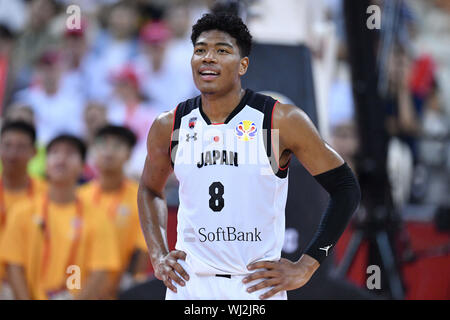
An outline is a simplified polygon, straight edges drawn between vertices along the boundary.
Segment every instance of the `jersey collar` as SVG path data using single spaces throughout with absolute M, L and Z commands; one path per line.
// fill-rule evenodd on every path
M 245 93 L 240 102 L 233 110 L 228 116 L 224 122 L 224 124 L 227 124 L 235 116 L 245 107 L 249 97 L 251 93 L 251 89 L 247 89 L 246 88 Z M 202 105 L 201 98 L 200 96 L 199 103 L 199 110 L 202 117 L 207 124 L 207 125 L 211 125 L 212 124 L 210 120 L 204 112 L 202 108 Z

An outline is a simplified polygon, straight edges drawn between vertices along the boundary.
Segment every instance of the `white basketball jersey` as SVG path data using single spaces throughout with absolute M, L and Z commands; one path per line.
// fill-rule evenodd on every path
M 273 146 L 277 136 L 272 127 L 272 113 L 277 101 L 270 97 L 246 90 L 245 97 L 222 124 L 212 124 L 202 110 L 200 96 L 186 101 L 177 106 L 170 152 L 175 174 L 179 182 L 179 201 L 176 249 L 185 251 L 187 255 L 186 263 L 196 274 L 248 274 L 247 265 L 260 260 L 280 260 L 285 228 L 285 208 L 288 188 L 287 169 L 278 167 Z

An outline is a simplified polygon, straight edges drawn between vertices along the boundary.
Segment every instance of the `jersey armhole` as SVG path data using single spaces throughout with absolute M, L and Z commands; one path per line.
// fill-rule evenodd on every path
M 274 112 L 276 107 L 279 102 L 277 99 L 271 109 L 271 114 L 270 133 L 270 148 L 271 160 L 275 162 L 276 166 L 272 164 L 272 167 L 274 170 L 275 175 L 280 178 L 285 178 L 287 177 L 289 165 L 291 161 L 292 156 L 289 157 L 288 161 L 284 167 L 281 167 L 279 163 L 279 154 L 277 154 L 276 149 L 278 148 L 274 148 L 273 137 L 273 120 Z

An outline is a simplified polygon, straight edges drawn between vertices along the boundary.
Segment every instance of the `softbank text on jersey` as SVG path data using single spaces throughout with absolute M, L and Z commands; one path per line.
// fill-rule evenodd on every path
M 207 229 L 203 227 L 198 230 L 200 237 L 199 242 L 205 242 L 207 241 L 212 242 L 227 241 L 234 242 L 232 241 L 243 242 L 257 242 L 262 241 L 261 236 L 261 232 L 255 227 L 253 231 L 248 231 L 246 232 L 242 231 L 238 231 L 233 227 L 225 227 L 227 228 L 218 227 L 215 231 L 211 232 L 206 230 Z

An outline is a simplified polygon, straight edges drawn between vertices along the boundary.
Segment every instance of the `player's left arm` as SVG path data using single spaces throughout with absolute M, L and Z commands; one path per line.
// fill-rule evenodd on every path
M 317 130 L 307 115 L 299 108 L 293 105 L 277 103 L 273 113 L 273 130 L 278 130 L 279 136 L 279 144 L 273 146 L 280 151 L 275 153 L 279 158 L 281 168 L 293 153 L 311 175 L 321 184 L 330 195 L 329 205 L 323 215 L 316 233 L 304 253 L 296 263 L 283 258 L 277 262 L 261 261 L 249 265 L 248 270 L 267 269 L 253 273 L 244 279 L 244 283 L 259 279 L 266 279 L 254 286 L 248 288 L 249 292 L 269 287 L 274 287 L 261 296 L 262 300 L 268 298 L 280 291 L 297 289 L 306 284 L 322 262 L 329 254 L 343 232 L 359 203 L 361 195 L 358 183 L 351 170 L 341 157 L 321 138 Z

